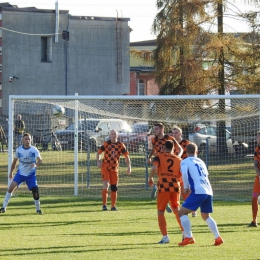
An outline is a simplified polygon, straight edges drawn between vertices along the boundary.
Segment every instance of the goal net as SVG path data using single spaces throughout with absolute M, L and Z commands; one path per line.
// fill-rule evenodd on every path
M 37 169 L 39 187 L 42 195 L 82 195 L 92 198 L 100 198 L 102 185 L 100 169 L 96 166 L 96 152 L 98 148 L 108 137 L 109 129 L 116 129 L 119 133 L 119 140 L 124 143 L 129 151 L 132 164 L 132 172 L 130 176 L 125 175 L 127 170 L 124 157 L 120 158 L 119 197 L 124 198 L 150 198 L 151 188 L 147 183 L 151 165 L 147 164 L 147 157 L 152 146 L 153 128 L 154 123 L 159 122 L 164 123 L 166 135 L 175 125 L 183 129 L 183 138 L 195 142 L 199 148 L 199 156 L 207 163 L 215 199 L 226 200 L 250 200 L 255 173 L 253 166 L 253 154 L 256 143 L 256 134 L 259 130 L 259 111 L 260 95 L 246 95 L 206 96 L 9 96 L 8 144 L 8 167 L 10 168 L 17 140 L 13 130 L 17 114 L 21 114 L 26 126 L 25 132 L 31 133 L 33 137 L 33 145 L 37 146 L 43 159 L 43 165 Z M 1 192 L 6 192 L 7 176 L 2 170 L 0 185 Z M 65 107 L 65 113 L 59 116 L 54 115 L 52 110 L 55 105 Z M 17 195 L 29 192 L 23 183 L 16 191 Z

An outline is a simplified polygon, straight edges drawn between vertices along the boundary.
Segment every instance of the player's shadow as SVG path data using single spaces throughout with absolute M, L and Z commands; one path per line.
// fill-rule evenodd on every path
M 38 228 L 42 227 L 46 227 L 55 226 L 53 227 L 61 226 L 78 225 L 76 224 L 85 225 L 96 223 L 100 223 L 103 221 L 101 220 L 84 220 L 80 221 L 63 221 L 45 222 L 39 223 L 31 222 L 33 223 L 24 222 L 20 222 L 18 226 L 17 223 L 1 223 L 1 230 L 7 229 L 8 230 L 12 229 L 12 230 L 24 228 L 31 228 L 38 227 Z
M 89 244 L 85 246 L 54 246 L 49 247 L 43 246 L 45 247 L 31 248 L 33 249 L 27 248 L 16 248 L 15 250 L 12 248 L 4 249 L 6 250 L 1 249 L 0 256 L 20 256 L 25 254 L 25 252 L 27 256 L 30 255 L 35 255 L 35 251 L 37 251 L 37 255 L 55 254 L 55 258 L 59 254 L 65 255 L 64 254 L 64 253 L 68 253 L 66 254 L 73 253 L 101 252 L 103 251 L 107 254 L 110 250 L 113 251 L 118 251 L 131 250 L 136 249 L 136 246 L 129 247 L 129 244 L 124 247 L 117 248 L 115 247 L 108 247 L 110 246 L 105 247 L 104 245 L 99 245 L 98 244 L 96 249 L 90 249 L 88 248 L 92 246 L 96 246 L 96 245 L 89 245 Z M 147 243 L 146 246 L 151 243 Z M 72 250 L 67 250 L 69 248 Z

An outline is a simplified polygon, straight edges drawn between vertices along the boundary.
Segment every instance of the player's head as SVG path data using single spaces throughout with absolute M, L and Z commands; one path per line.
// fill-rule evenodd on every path
M 31 134 L 29 133 L 24 133 L 22 138 L 22 142 L 24 147 L 30 147 L 31 143 Z
M 181 140 L 182 138 L 181 139 L 182 135 L 182 129 L 180 127 L 176 126 L 174 126 L 171 131 L 172 131 L 172 134 L 171 135 L 177 140 Z
M 257 139 L 256 137 L 257 144 L 260 144 L 260 130 L 257 134 Z
M 171 152 L 172 151 L 174 146 L 173 141 L 169 140 L 165 142 L 164 147 L 164 151 L 167 152 Z
M 21 114 L 17 114 L 17 120 L 21 120 L 22 118 Z
M 116 142 L 118 137 L 118 132 L 115 130 L 110 130 L 109 136 L 111 141 L 114 142 Z
M 158 136 L 164 132 L 164 125 L 161 123 L 158 123 L 154 124 L 154 132 L 155 136 Z
M 198 153 L 197 152 L 198 149 L 196 144 L 191 142 L 192 143 L 189 143 L 186 147 L 186 151 L 188 156 L 194 156 Z

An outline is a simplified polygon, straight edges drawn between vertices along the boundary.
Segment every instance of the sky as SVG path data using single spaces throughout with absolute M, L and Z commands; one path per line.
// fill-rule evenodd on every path
M 129 26 L 133 29 L 130 35 L 130 40 L 131 42 L 155 39 L 156 35 L 152 34 L 151 29 L 154 17 L 155 17 L 158 11 L 156 7 L 156 0 L 59 0 L 59 10 L 69 10 L 70 15 L 113 17 L 117 17 L 130 18 Z M 40 9 L 54 9 L 56 0 L 16 0 L 8 2 L 11 4 L 16 5 L 19 7 L 31 7 L 33 6 Z M 224 29 L 227 32 L 243 32 L 248 30 L 246 23 L 232 19 L 224 19 L 225 26 Z M 229 8 L 228 13 L 236 12 L 239 8 L 241 10 L 254 11 L 259 10 L 260 8 L 253 5 L 249 6 L 243 4 L 246 0 L 230 0 L 236 7 L 230 5 Z M 1 1 L 6 2 L 8 1 Z

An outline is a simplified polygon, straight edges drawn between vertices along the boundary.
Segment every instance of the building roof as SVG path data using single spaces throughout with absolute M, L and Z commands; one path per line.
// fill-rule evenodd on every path
M 71 19 L 86 20 L 93 20 L 108 21 L 117 21 L 115 20 L 122 21 L 130 21 L 130 18 L 121 18 L 109 17 L 105 17 L 89 16 L 75 16 L 71 15 L 70 18 Z
M 149 73 L 154 71 L 156 69 L 152 66 L 132 66 L 131 68 L 130 66 L 130 71 L 140 72 L 145 73 Z
M 7 2 L 3 3 L 0 3 L 0 7 L 17 7 L 17 5 L 12 5 Z
M 55 9 L 39 9 L 35 7 L 26 7 L 20 8 L 16 5 L 8 4 L 10 3 L 6 2 L 4 3 L 0 3 L 0 8 L 1 8 L 5 11 L 25 12 L 31 12 L 50 13 L 55 13 Z M 71 15 L 70 18 L 71 19 L 86 20 L 90 20 L 109 21 L 130 21 L 130 18 L 124 18 L 106 17 L 87 16 L 75 16 Z M 64 14 L 69 13 L 69 10 L 59 10 L 60 15 L 61 14 Z
M 140 41 L 135 42 L 131 42 L 130 45 L 131 46 L 156 46 L 156 39 L 152 40 Z

